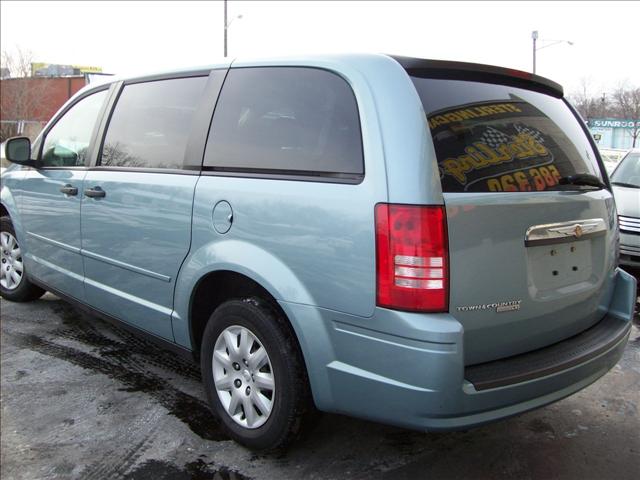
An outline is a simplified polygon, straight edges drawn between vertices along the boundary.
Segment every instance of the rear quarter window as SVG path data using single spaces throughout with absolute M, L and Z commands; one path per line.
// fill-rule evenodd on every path
M 448 192 L 495 192 L 540 191 L 557 189 L 561 178 L 579 173 L 588 173 L 601 177 L 595 154 L 587 136 L 568 106 L 560 99 L 545 94 L 509 86 L 467 81 L 433 79 L 412 77 L 427 116 L 428 126 L 434 142 L 443 191 Z
M 298 67 L 257 67 L 230 69 L 214 114 L 203 166 L 223 171 L 281 173 L 303 175 L 362 175 L 364 170 L 360 124 L 356 100 L 349 84 L 336 74 L 321 69 Z

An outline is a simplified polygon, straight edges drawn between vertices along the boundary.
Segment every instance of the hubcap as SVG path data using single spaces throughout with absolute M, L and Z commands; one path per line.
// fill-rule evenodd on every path
M 21 251 L 15 237 L 9 232 L 4 231 L 0 233 L 0 285 L 7 290 L 15 290 L 20 284 L 23 277 L 23 265 Z
M 256 336 L 247 328 L 240 326 L 230 326 L 221 333 L 215 343 L 212 362 L 214 382 L 218 396 L 228 415 L 237 423 L 246 428 L 254 429 L 263 425 L 268 419 L 273 407 L 275 398 L 275 383 L 271 363 L 266 350 Z

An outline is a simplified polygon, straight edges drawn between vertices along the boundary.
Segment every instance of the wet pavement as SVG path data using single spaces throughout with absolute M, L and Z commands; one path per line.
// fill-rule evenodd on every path
M 635 325 L 623 358 L 605 377 L 579 393 L 547 407 L 470 431 L 447 433 L 414 432 L 335 415 L 323 415 L 313 431 L 284 455 L 257 455 L 227 439 L 207 409 L 198 367 L 125 331 L 83 313 L 49 293 L 37 302 L 20 305 L 1 300 L 1 478 L 6 479 L 66 478 L 81 479 L 218 479 L 416 479 L 468 478 L 547 479 L 636 479 L 640 468 L 640 329 Z

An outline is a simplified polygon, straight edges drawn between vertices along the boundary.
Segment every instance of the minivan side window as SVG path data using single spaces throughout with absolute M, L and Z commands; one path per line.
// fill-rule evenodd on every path
M 125 85 L 118 99 L 110 120 L 103 145 L 100 162 L 101 166 L 115 167 L 168 169 L 179 169 L 183 167 L 184 156 L 193 118 L 207 81 L 207 76 L 153 81 Z
M 85 97 L 72 106 L 54 125 L 47 133 L 45 137 L 40 162 L 43 167 L 60 167 L 85 166 L 87 162 L 87 152 L 98 115 L 107 95 L 107 90 L 103 90 Z
M 329 71 L 313 68 L 290 67 L 231 68 L 225 81 L 214 115 L 204 160 L 204 169 L 227 171 L 322 175 L 337 174 L 362 175 L 364 171 L 360 124 L 356 100 L 352 89 L 344 79 Z

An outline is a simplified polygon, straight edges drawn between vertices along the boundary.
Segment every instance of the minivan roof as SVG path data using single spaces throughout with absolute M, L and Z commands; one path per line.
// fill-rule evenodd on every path
M 531 73 L 513 69 L 483 64 L 438 60 L 392 55 L 383 55 L 399 63 L 409 75 L 421 77 L 464 80 L 501 83 L 539 91 L 558 97 L 563 97 L 563 87 L 552 80 Z M 100 85 L 108 84 L 123 80 L 127 81 L 136 80 L 150 80 L 177 74 L 193 74 L 197 72 L 204 72 L 214 69 L 227 68 L 235 63 L 246 63 L 246 58 L 223 59 L 210 65 L 177 69 L 170 69 L 132 76 L 115 76 Z M 380 54 L 333 54 L 327 55 L 312 54 L 303 57 L 299 55 L 288 57 L 276 57 L 272 59 L 278 63 L 288 59 L 298 61 L 305 57 L 310 61 L 330 58 L 346 64 L 353 60 L 370 57 L 380 57 Z M 268 63 L 270 58 L 265 58 L 258 61 L 263 64 Z

